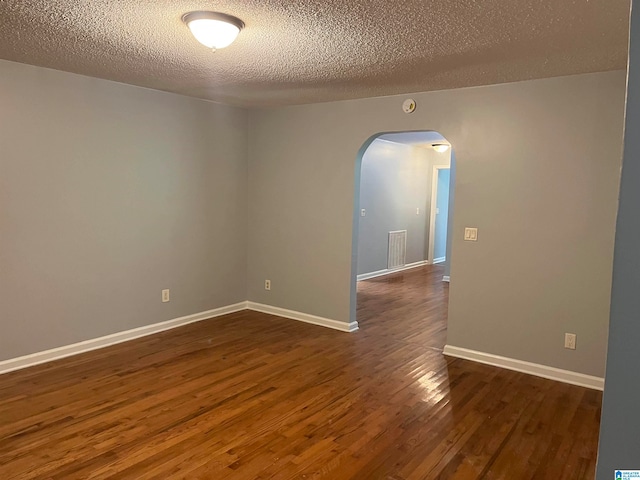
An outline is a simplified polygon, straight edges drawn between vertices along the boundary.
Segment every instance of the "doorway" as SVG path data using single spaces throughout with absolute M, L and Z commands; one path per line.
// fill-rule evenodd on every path
M 431 198 L 429 247 L 428 259 L 430 264 L 435 264 L 444 263 L 447 258 L 448 215 L 449 203 L 450 175 L 450 166 L 441 166 L 437 165 L 433 167 Z
M 442 262 L 448 268 L 448 243 L 450 183 L 454 181 L 451 173 L 452 157 L 451 146 L 441 134 L 432 131 L 379 134 L 372 139 L 361 150 L 356 188 L 357 199 L 354 246 L 355 271 L 358 281 L 385 275 L 394 272 Z
M 385 133 L 374 136 L 361 148 L 357 164 L 354 232 L 353 299 L 357 305 L 355 316 L 361 328 L 373 335 L 382 335 L 400 340 L 408 336 L 431 348 L 442 349 L 445 341 L 448 299 L 448 266 L 450 259 L 448 233 L 451 223 L 450 194 L 454 178 L 451 146 L 443 136 L 434 131 Z

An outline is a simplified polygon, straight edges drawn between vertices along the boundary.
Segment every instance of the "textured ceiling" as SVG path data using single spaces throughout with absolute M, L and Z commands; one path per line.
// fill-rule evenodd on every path
M 249 106 L 297 104 L 500 83 L 530 79 L 625 68 L 626 61 L 629 0 L 307 0 L 167 1 L 151 0 L 0 0 L 0 58 L 233 104 Z M 181 20 L 182 14 L 196 10 L 213 10 L 237 16 L 247 24 L 235 43 L 214 53 L 197 43 Z

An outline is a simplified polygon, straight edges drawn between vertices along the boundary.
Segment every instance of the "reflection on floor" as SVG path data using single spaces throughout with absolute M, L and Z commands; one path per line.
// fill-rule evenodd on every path
M 359 283 L 359 332 L 348 334 L 254 312 L 241 312 L 55 362 L 0 376 L 0 477 L 4 479 L 144 479 L 151 478 L 226 479 L 454 479 L 593 478 L 601 394 L 597 392 L 460 360 L 446 360 L 440 352 L 445 336 L 447 286 L 441 280 L 441 267 L 427 267 Z
M 416 268 L 364 281 L 358 282 L 358 309 L 357 316 L 363 335 L 383 339 L 415 343 L 442 351 L 446 341 L 446 329 L 448 298 L 448 283 L 442 281 L 445 266 L 435 265 Z
M 419 355 L 429 350 L 441 351 L 445 344 L 449 284 L 442 281 L 444 266 L 437 265 L 418 268 L 358 283 L 358 320 L 364 336 L 372 336 L 372 343 L 396 342 L 398 350 L 420 344 L 413 359 L 401 369 L 408 376 L 412 374 L 418 384 L 426 388 L 421 401 L 431 405 L 430 411 L 417 414 L 424 423 L 424 430 L 414 432 L 410 447 L 401 442 L 395 449 L 380 452 L 376 460 L 376 472 L 389 472 L 389 478 L 496 479 L 550 479 L 561 478 L 594 479 L 602 396 L 599 392 L 458 359 Z M 417 404 L 414 408 L 422 409 L 425 405 Z

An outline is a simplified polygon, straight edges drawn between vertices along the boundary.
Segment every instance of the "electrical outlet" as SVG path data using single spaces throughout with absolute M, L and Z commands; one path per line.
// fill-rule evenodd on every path
M 365 217 L 366 215 L 366 209 L 362 208 L 360 214 L 361 212 L 361 217 Z
M 267 279 L 266 281 L 265 279 L 265 290 L 271 290 L 271 281 Z
M 569 333 L 565 333 L 565 342 L 564 346 L 566 349 L 570 349 L 575 350 L 576 348 L 576 334 Z
M 169 289 L 165 289 L 163 290 L 162 291 L 162 302 L 165 303 L 170 301 L 170 291 Z
M 418 206 L 416 209 L 416 215 L 419 215 L 420 213 L 420 209 Z

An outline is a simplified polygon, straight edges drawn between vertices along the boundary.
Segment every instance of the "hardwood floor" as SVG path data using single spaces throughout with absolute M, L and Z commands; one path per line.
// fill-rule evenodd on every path
M 0 376 L 0 479 L 311 479 L 581 479 L 594 477 L 601 393 L 441 355 L 445 339 L 447 285 L 441 282 L 442 270 L 436 265 L 359 283 L 359 333 L 347 334 L 255 312 L 241 312 L 55 362 Z

